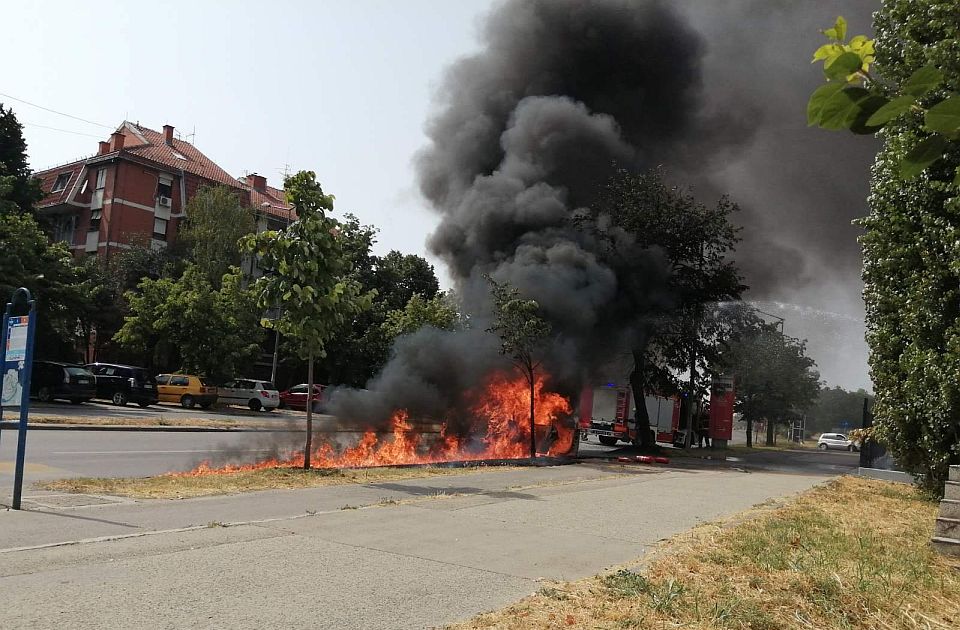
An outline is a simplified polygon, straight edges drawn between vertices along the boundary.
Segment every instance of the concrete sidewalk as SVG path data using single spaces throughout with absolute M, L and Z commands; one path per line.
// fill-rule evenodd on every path
M 7 600 L 4 628 L 255 628 L 297 625 L 310 628 L 421 628 L 446 624 L 506 604 L 538 589 L 539 579 L 577 579 L 640 556 L 656 542 L 704 521 L 743 510 L 767 499 L 807 489 L 825 477 L 717 470 L 697 471 L 594 465 L 487 472 L 391 483 L 343 486 L 176 501 L 132 501 L 68 495 L 29 494 L 32 510 L 0 512 L 0 588 L 17 595 Z

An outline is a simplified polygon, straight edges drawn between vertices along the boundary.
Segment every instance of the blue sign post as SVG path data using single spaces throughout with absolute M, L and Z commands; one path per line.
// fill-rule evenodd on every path
M 35 302 L 27 288 L 20 288 L 15 291 L 4 312 L 0 342 L 0 370 L 2 370 L 2 390 L 0 390 L 0 422 L 3 407 L 19 407 L 20 413 L 12 508 L 20 510 L 21 501 L 30 397 L 30 389 L 36 321 Z M 18 296 L 27 308 L 27 315 L 12 315 L 14 305 L 18 303 Z

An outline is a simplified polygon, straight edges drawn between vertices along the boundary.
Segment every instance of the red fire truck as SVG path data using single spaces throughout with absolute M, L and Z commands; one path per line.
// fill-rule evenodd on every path
M 631 397 L 630 388 L 613 384 L 600 387 L 586 388 L 582 391 L 580 401 L 580 426 L 583 439 L 590 435 L 597 436 L 601 444 L 613 446 L 620 442 L 637 442 L 637 432 Z M 680 398 L 649 395 L 644 400 L 646 406 L 652 432 L 658 442 L 673 443 L 678 431 L 680 420 Z

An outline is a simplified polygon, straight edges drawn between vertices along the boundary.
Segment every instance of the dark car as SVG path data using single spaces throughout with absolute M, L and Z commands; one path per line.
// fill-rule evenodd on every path
M 77 404 L 88 401 L 96 396 L 95 376 L 83 366 L 67 363 L 47 361 L 34 361 L 31 374 L 30 395 L 43 402 L 49 402 L 56 399 L 68 400 L 73 403 Z
M 308 388 L 307 384 L 300 384 L 280 393 L 280 407 L 306 411 Z M 324 394 L 325 386 L 314 384 L 313 407 L 313 411 L 320 411 L 324 401 Z
M 102 363 L 94 363 L 84 366 L 96 376 L 96 398 L 111 400 L 115 405 L 124 406 L 129 402 L 133 402 L 143 407 L 158 403 L 158 392 L 155 378 L 152 373 L 145 368 L 133 366 Z

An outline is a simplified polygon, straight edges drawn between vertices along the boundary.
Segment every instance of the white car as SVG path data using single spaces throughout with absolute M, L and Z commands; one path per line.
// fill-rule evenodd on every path
M 850 451 L 854 451 L 858 450 L 858 445 L 853 441 L 849 440 L 846 435 L 837 433 L 824 433 L 819 437 L 817 446 L 819 450 L 840 449 Z
M 279 407 L 280 401 L 279 393 L 272 382 L 250 379 L 238 379 L 228 382 L 218 388 L 218 402 L 228 405 L 240 405 L 249 407 L 253 411 L 265 410 L 269 411 Z

